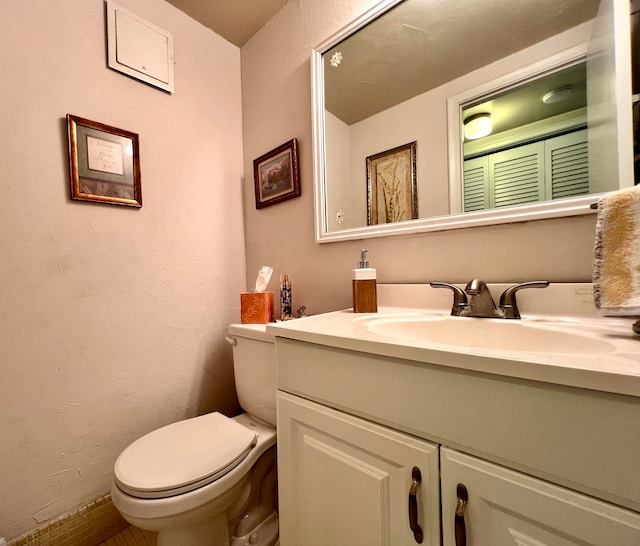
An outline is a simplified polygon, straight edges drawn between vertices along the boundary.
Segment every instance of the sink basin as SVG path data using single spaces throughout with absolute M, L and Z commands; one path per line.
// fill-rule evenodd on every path
M 523 320 L 489 319 L 443 316 L 382 316 L 361 321 L 361 327 L 370 332 L 380 335 L 414 342 L 463 347 L 475 349 L 545 353 L 554 353 L 589 354 L 614 352 L 615 346 L 604 339 L 598 337 L 596 333 L 583 333 L 577 330 L 580 326 L 561 322 L 551 323 Z

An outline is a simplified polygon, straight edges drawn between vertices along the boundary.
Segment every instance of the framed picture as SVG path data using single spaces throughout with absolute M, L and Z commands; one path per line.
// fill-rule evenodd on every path
M 418 218 L 416 167 L 416 141 L 409 143 L 374 155 L 366 157 L 367 185 L 367 224 L 371 225 L 396 222 Z
M 68 114 L 67 115 L 70 169 L 71 199 L 78 200 L 122 205 L 141 208 L 142 204 L 140 164 L 138 135 L 130 132 Z
M 295 138 L 254 160 L 254 176 L 256 208 L 260 209 L 301 195 L 298 164 L 297 140 Z

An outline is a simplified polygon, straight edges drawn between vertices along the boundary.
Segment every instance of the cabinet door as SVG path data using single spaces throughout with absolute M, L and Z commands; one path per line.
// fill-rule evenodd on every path
M 437 446 L 424 441 L 279 391 L 278 396 L 278 463 L 280 538 L 282 546 L 358 546 L 427 544 L 435 546 L 440 543 L 440 518 Z M 422 542 L 410 528 L 411 491 L 415 466 L 421 474 L 421 483 L 415 487 L 415 509 L 418 524 L 423 534 Z
M 611 505 L 557 486 L 446 448 L 441 448 L 441 472 L 443 527 L 444 546 L 513 546 L 558 546 L 563 545 L 634 546 L 640 544 L 640 514 Z M 465 489 L 467 498 L 463 516 L 455 514 L 460 498 L 464 499 Z

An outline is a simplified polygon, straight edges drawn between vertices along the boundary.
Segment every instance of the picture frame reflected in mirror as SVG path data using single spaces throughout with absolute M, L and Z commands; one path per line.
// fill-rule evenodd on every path
M 399 222 L 418 218 L 416 158 L 417 142 L 414 141 L 371 156 L 366 157 L 367 189 L 367 221 L 368 225 Z

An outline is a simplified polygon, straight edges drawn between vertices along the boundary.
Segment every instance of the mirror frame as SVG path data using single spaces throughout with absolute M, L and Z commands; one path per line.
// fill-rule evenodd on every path
M 323 54 L 355 32 L 404 0 L 383 0 L 314 48 L 311 54 L 313 147 L 315 239 L 317 243 L 322 243 L 421 233 L 562 217 L 592 214 L 596 212 L 592 205 L 604 194 L 596 193 L 584 196 L 497 209 L 410 220 L 401 222 L 327 231 L 325 168 L 326 154 L 324 129 L 325 125 L 324 74 Z M 457 175 L 458 181 L 461 174 L 461 149 L 462 137 L 460 132 L 461 104 L 481 95 L 507 87 L 550 68 L 541 62 L 530 67 L 524 68 L 521 77 L 510 75 L 458 96 L 452 97 L 447 101 L 449 162 L 449 185 Z M 587 44 L 553 57 L 556 66 L 572 62 L 587 55 Z

